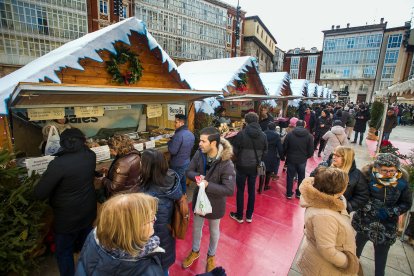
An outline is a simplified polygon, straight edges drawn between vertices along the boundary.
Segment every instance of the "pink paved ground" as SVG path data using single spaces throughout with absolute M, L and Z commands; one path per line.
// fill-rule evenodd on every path
M 303 219 L 304 210 L 300 208 L 298 199 L 287 200 L 284 196 L 286 192 L 286 173 L 282 172 L 283 161 L 279 171 L 280 179 L 271 182 L 272 189 L 256 196 L 255 210 L 252 224 L 246 223 L 240 224 L 229 217 L 229 212 L 236 210 L 236 196 L 228 197 L 226 214 L 221 223 L 221 234 L 216 257 L 217 265 L 225 268 L 228 275 L 287 275 L 299 246 L 303 235 Z M 191 249 L 192 231 L 192 217 L 187 239 L 177 241 L 177 260 L 170 270 L 170 275 L 194 275 L 205 272 L 206 258 L 209 240 L 208 229 L 208 224 L 204 225 L 200 252 L 201 256 L 190 268 L 185 270 L 181 268 L 181 263 Z M 308 160 L 306 176 L 321 162 L 321 158 L 314 157 Z M 247 202 L 247 188 L 245 194 L 245 205 Z

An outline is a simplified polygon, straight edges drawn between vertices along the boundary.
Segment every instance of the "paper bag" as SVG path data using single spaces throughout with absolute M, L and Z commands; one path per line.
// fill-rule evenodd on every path
M 45 148 L 45 155 L 52 155 L 56 153 L 57 153 L 60 147 L 60 137 L 57 128 L 54 126 L 50 126 L 47 142 Z

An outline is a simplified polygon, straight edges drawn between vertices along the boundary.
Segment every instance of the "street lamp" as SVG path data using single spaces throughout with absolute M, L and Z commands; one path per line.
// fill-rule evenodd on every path
M 236 21 L 235 34 L 235 38 L 236 40 L 234 46 L 235 44 L 235 48 L 234 57 L 238 56 L 237 55 L 237 42 L 240 38 L 240 18 L 241 8 L 239 4 L 239 0 L 236 8 Z M 240 45 L 241 47 L 241 42 Z

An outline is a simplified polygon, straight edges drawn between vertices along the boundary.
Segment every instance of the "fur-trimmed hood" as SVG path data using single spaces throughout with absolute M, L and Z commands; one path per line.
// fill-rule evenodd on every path
M 220 158 L 224 161 L 228 160 L 232 160 L 231 159 L 233 155 L 233 148 L 229 141 L 223 138 L 220 138 L 220 143 L 218 151 L 218 157 L 222 157 Z
M 312 207 L 322 209 L 328 209 L 334 211 L 342 212 L 342 211 L 346 210 L 346 201 L 344 197 L 340 194 L 333 196 L 323 193 L 313 187 L 314 181 L 314 177 L 305 178 L 301 184 L 299 189 L 301 193 L 300 203 L 301 207 L 307 208 L 308 207 Z
M 372 163 L 368 164 L 363 167 L 362 166 L 361 172 L 366 179 L 369 180 L 370 180 L 371 173 L 374 166 L 374 165 L 375 164 Z M 402 177 L 408 182 L 409 180 L 409 176 L 408 172 L 404 169 L 400 167 L 399 169 L 402 173 Z

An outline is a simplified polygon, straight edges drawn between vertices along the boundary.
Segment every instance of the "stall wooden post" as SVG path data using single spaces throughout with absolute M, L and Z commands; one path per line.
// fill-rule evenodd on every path
M 194 129 L 195 129 L 194 125 L 195 119 L 195 107 L 194 102 L 190 102 L 188 105 L 188 116 L 187 120 L 188 128 L 190 131 L 194 133 Z
M 7 116 L 0 116 L 0 133 L 2 133 L 0 140 L 0 150 L 6 149 L 7 150 L 11 152 L 12 150 L 11 134 L 10 131 L 9 124 Z

